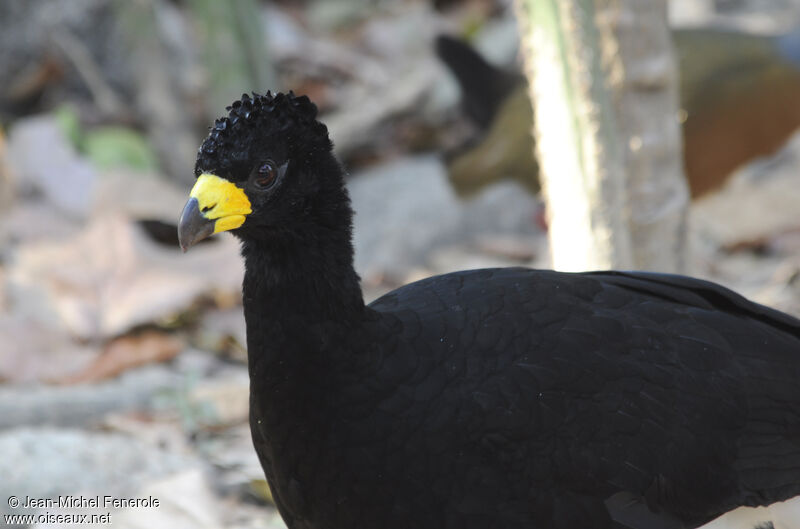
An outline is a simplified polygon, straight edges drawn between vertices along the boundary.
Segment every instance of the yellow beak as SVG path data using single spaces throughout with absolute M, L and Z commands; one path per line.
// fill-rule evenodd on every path
M 190 193 L 190 198 L 186 204 L 181 215 L 178 227 L 178 234 L 180 246 L 184 252 L 190 247 L 199 241 L 213 234 L 237 228 L 245 222 L 245 216 L 252 212 L 250 201 L 242 189 L 227 180 L 212 174 L 201 174 L 198 178 Z

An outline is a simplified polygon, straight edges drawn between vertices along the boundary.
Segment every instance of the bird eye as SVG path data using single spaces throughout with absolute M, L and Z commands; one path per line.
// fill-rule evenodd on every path
M 262 163 L 258 168 L 255 180 L 256 185 L 260 188 L 265 189 L 271 186 L 276 181 L 277 171 L 273 162 L 268 161 Z

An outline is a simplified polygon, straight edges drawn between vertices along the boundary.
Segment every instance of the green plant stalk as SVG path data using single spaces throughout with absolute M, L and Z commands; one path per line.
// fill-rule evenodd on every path
M 600 37 L 596 27 L 594 6 L 592 0 L 518 0 L 517 5 L 522 34 L 525 69 L 530 81 L 530 95 L 537 109 L 534 127 L 541 166 L 543 188 L 550 216 L 550 239 L 554 268 L 573 271 L 608 268 L 630 268 L 632 264 L 630 234 L 627 227 L 624 165 L 612 99 L 608 89 L 601 59 Z

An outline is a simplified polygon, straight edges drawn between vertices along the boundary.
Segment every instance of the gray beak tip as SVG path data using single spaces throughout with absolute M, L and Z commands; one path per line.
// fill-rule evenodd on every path
M 184 254 L 193 245 L 199 241 L 208 237 L 214 233 L 214 229 L 215 221 L 205 218 L 199 209 L 199 204 L 196 198 L 190 198 L 182 211 L 178 226 L 178 234 L 179 244 Z

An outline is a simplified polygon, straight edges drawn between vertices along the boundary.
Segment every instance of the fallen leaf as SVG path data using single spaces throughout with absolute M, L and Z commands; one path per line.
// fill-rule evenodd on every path
M 0 237 L 10 246 L 14 243 L 18 245 L 39 242 L 65 240 L 76 235 L 80 230 L 81 222 L 63 213 L 43 198 L 21 199 L 3 218 L 0 228 Z
M 76 218 L 85 218 L 89 213 L 97 175 L 91 164 L 79 156 L 59 126 L 55 118 L 51 116 L 38 116 L 18 120 L 10 132 L 8 146 L 8 158 L 18 177 L 20 188 L 35 189 L 43 194 L 51 204 L 63 212 Z M 47 156 L 42 156 L 42 146 L 47 146 Z
M 61 241 L 45 241 L 21 245 L 8 268 L 7 295 L 16 312 L 59 324 L 68 333 L 84 340 L 103 341 L 124 334 L 134 327 L 167 318 L 190 307 L 195 299 L 205 295 L 212 296 L 220 291 L 240 297 L 243 268 L 238 252 L 238 244 L 229 236 L 216 237 L 216 244 L 201 245 L 184 254 L 178 249 L 165 247 L 153 241 L 134 221 L 120 214 L 100 214 L 83 230 L 75 236 Z
M 97 349 L 93 346 L 76 342 L 64 331 L 36 319 L 18 314 L 4 314 L 0 312 L 0 371 L 0 382 L 17 383 L 40 381 L 47 379 L 69 376 L 88 366 L 97 355 Z
M 140 171 L 154 171 L 157 167 L 156 156 L 144 137 L 135 131 L 121 127 L 112 127 L 101 127 L 87 132 L 83 142 L 83 147 L 86 155 L 99 169 L 107 169 L 115 167 L 124 167 Z
M 176 222 L 187 199 L 189 187 L 179 188 L 169 181 L 154 174 L 122 168 L 118 168 L 103 173 L 96 186 L 92 207 L 92 216 L 124 213 L 138 219 L 155 219 Z
M 269 484 L 265 479 L 254 479 L 250 481 L 250 492 L 261 501 L 274 505 L 275 503 Z
M 65 384 L 90 383 L 117 376 L 126 370 L 151 363 L 165 362 L 174 358 L 184 347 L 183 342 L 171 335 L 156 331 L 147 331 L 140 334 L 124 336 L 114 339 L 105 347 L 103 353 L 84 369 L 71 375 L 49 380 L 54 383 Z

